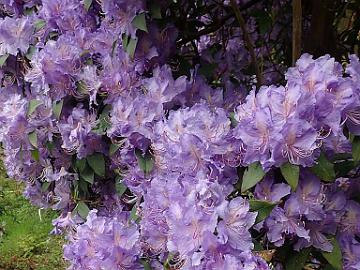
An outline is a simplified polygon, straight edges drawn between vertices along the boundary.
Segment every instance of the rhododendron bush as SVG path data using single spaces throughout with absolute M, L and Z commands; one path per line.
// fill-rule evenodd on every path
M 0 107 L 0 138 L 4 151 L 4 162 L 9 176 L 26 184 L 24 195 L 37 207 L 57 209 L 59 217 L 53 221 L 53 232 L 66 235 L 64 256 L 70 263 L 69 269 L 113 270 L 120 269 L 262 269 L 360 269 L 360 173 L 360 62 L 355 53 L 357 47 L 348 45 L 353 33 L 351 28 L 344 31 L 342 48 L 337 55 L 322 54 L 303 45 L 303 55 L 291 66 L 291 41 L 294 27 L 292 9 L 296 1 L 134 0 L 0 0 L 0 74 L 1 84 Z M 336 15 L 339 22 L 349 17 L 349 25 L 357 20 L 350 11 L 356 5 L 350 1 L 327 1 L 337 3 L 345 12 Z M 303 36 L 311 35 L 317 15 L 305 13 L 300 19 Z

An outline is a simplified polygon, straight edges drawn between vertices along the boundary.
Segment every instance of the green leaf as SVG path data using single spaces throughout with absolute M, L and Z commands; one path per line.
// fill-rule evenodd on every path
M 75 209 L 76 209 L 76 211 L 80 216 L 81 217 L 85 220 L 90 210 L 87 205 L 83 202 L 80 201 L 77 205 Z
M 87 182 L 91 184 L 95 183 L 94 182 L 94 171 L 88 166 L 86 166 L 84 170 L 80 173 L 80 175 L 82 178 L 83 179 Z
M 299 252 L 295 252 L 295 251 L 291 254 L 286 262 L 285 269 L 288 270 L 302 270 L 309 257 L 311 249 L 310 248 L 306 248 L 304 249 L 303 249 Z
M 62 111 L 63 105 L 63 100 L 62 100 L 58 102 L 54 102 L 53 105 L 53 113 L 56 118 L 59 119 Z
M 87 95 L 88 93 L 88 87 L 86 83 L 82 80 L 80 80 L 76 82 L 76 86 L 77 90 L 80 94 Z
M 144 270 L 152 270 L 150 263 L 144 260 L 140 260 L 144 268 Z
M 31 150 L 31 155 L 34 160 L 38 162 L 39 162 L 40 158 L 40 155 L 38 149 L 33 149 L 35 150 Z
M 316 165 L 311 168 L 311 171 L 323 181 L 332 182 L 334 181 L 336 177 L 334 168 L 334 164 L 329 161 L 323 153 L 321 153 Z
M 110 147 L 109 151 L 109 155 L 111 156 L 116 153 L 121 146 L 122 145 L 116 144 L 111 144 Z
M 258 223 L 262 221 L 268 217 L 273 209 L 277 204 L 266 201 L 256 200 L 251 200 L 249 201 L 250 207 L 250 209 L 255 212 L 258 212 L 255 223 L 257 224 Z
M 326 265 L 325 266 L 323 270 L 337 270 L 329 264 L 328 264 Z
M 30 144 L 36 148 L 38 147 L 37 136 L 36 132 L 34 131 L 30 133 L 29 132 L 28 137 Z
M 260 163 L 259 162 L 255 162 L 255 163 L 250 164 L 246 170 L 245 171 L 243 177 L 241 191 L 243 192 L 251 188 L 257 184 L 265 175 L 265 173 L 262 168 Z
M 161 13 L 161 9 L 159 5 L 155 3 L 153 3 L 150 8 L 150 13 L 152 18 L 155 19 L 161 19 L 162 17 Z
M 127 190 L 127 186 L 124 184 L 120 182 L 116 182 L 115 187 L 116 187 L 116 191 L 119 196 L 122 196 L 125 192 Z
M 254 12 L 253 15 L 255 18 L 259 29 L 259 33 L 263 35 L 269 30 L 272 24 L 272 20 L 270 15 L 268 12 L 264 11 L 256 11 L 258 12 Z
M 148 153 L 147 152 L 144 156 L 141 151 L 141 150 L 136 149 L 135 153 L 137 158 L 138 164 L 141 170 L 146 174 L 150 173 L 152 171 L 154 164 L 152 156 Z
M 83 3 L 86 11 L 88 11 L 92 3 L 92 0 L 83 0 Z
M 232 111 L 229 115 L 230 123 L 231 121 L 231 126 L 235 128 L 238 124 L 237 120 L 235 118 L 235 113 L 233 112 Z
M 86 167 L 86 159 L 77 159 L 75 162 L 75 166 L 78 170 L 80 172 L 84 171 L 84 170 Z
M 136 221 L 134 222 L 138 222 L 140 218 L 137 214 L 136 212 L 137 210 L 137 205 L 135 204 L 132 209 L 130 215 L 130 219 Z
M 117 38 L 112 44 L 111 57 L 113 57 L 115 53 L 115 49 L 116 49 L 118 42 Z M 124 49 L 126 47 L 126 45 L 125 47 L 123 42 L 122 44 Z M 123 37 L 127 37 L 128 36 L 124 34 Z
M 281 172 L 285 179 L 291 187 L 293 191 L 295 191 L 297 187 L 299 178 L 299 170 L 300 172 L 299 166 L 291 164 L 288 162 L 280 167 Z
M 138 40 L 139 39 L 133 39 L 131 37 L 126 47 L 126 51 L 132 59 L 133 57 L 134 59 L 134 56 Z
M 87 156 L 87 161 L 90 166 L 96 174 L 102 177 L 105 177 L 105 163 L 104 156 L 100 153 L 96 153 L 92 155 L 88 157 Z
M 143 31 L 148 32 L 147 26 L 146 23 L 145 13 L 142 13 L 138 15 L 133 19 L 132 24 L 132 25 L 138 29 L 142 30 Z
M 100 135 L 105 135 L 107 131 L 111 126 L 111 122 L 110 117 L 111 106 L 109 105 L 107 105 L 103 110 L 99 117 L 98 122 L 96 126 L 93 130 L 96 133 Z
M 32 101 L 31 99 L 29 103 L 27 115 L 29 116 L 33 113 L 34 113 L 37 108 L 42 104 L 43 104 L 43 102 L 39 100 L 33 99 Z
M 36 47 L 32 45 L 31 45 L 28 50 L 25 56 L 30 60 L 32 59 L 32 57 L 36 50 Z
M 198 71 L 199 73 L 208 79 L 210 79 L 214 76 L 217 66 L 216 64 L 212 64 L 208 62 L 203 62 L 205 63 L 202 63 Z
M 356 136 L 353 141 L 352 144 L 352 156 L 355 162 L 359 162 L 360 160 L 360 137 L 358 137 Z
M 257 240 L 253 239 L 255 240 L 253 240 L 254 248 L 253 250 L 255 251 L 259 251 L 264 250 L 264 248 L 261 243 Z
M 35 21 L 34 25 L 35 29 L 36 32 L 43 28 L 46 24 L 46 21 L 41 19 L 36 21 Z
M 331 240 L 333 247 L 333 248 L 332 252 L 322 252 L 323 257 L 324 257 L 335 270 L 339 270 L 343 269 L 342 260 L 342 255 L 340 247 L 335 237 L 331 238 Z
M 55 146 L 54 142 L 52 142 L 48 141 L 46 144 L 46 146 L 48 149 L 51 154 L 52 152 L 55 148 Z
M 130 39 L 128 35 L 124 34 L 122 36 L 122 44 L 123 48 L 127 48 L 129 42 L 129 38 Z M 113 46 L 115 46 L 114 44 L 116 44 L 117 40 L 115 40 L 113 44 Z
M 49 182 L 43 182 L 41 186 L 41 190 L 42 192 L 46 192 L 50 186 L 51 183 Z
M 88 197 L 90 195 L 89 190 L 89 183 L 86 181 L 81 177 L 80 176 L 80 181 L 77 181 L 78 185 L 78 194 L 81 196 L 78 196 L 82 198 L 84 197 Z
M 356 167 L 356 162 L 355 162 L 351 160 L 347 160 L 343 161 L 334 163 L 334 169 L 336 173 L 336 178 L 343 177 L 345 177 L 350 171 Z
M 4 67 L 3 66 L 8 58 L 9 56 L 9 54 L 3 54 L 5 55 L 1 55 L 0 58 L 0 67 Z

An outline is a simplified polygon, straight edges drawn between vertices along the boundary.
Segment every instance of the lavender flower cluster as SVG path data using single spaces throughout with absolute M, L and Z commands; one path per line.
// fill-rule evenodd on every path
M 251 63 L 238 29 L 231 33 L 228 44 L 216 51 L 221 35 L 204 35 L 194 44 L 196 53 L 186 75 L 180 72 L 180 63 L 174 64 L 177 49 L 183 56 L 191 52 L 189 43 L 179 44 L 180 31 L 168 14 L 176 1 L 74 0 L 35 0 L 13 1 L 1 0 L 0 5 L 0 77 L 1 81 L 0 110 L 0 138 L 4 151 L 4 162 L 9 176 L 26 184 L 24 195 L 35 205 L 58 210 L 60 215 L 53 221 L 54 233 L 66 233 L 68 241 L 64 248 L 64 256 L 70 263 L 69 269 L 245 269 L 250 270 L 285 269 L 285 263 L 263 255 L 287 247 L 298 251 L 313 250 L 312 264 L 321 264 L 315 253 L 330 253 L 341 249 L 343 270 L 360 269 L 360 204 L 356 201 L 360 188 L 357 178 L 357 164 L 350 155 L 360 133 L 360 61 L 354 54 L 345 68 L 328 55 L 315 59 L 306 53 L 285 74 L 286 83 L 255 88 L 253 78 L 244 71 Z M 278 83 L 278 77 L 271 62 L 265 62 L 266 83 Z M 283 171 L 285 166 L 298 173 L 295 185 Z M 352 165 L 344 175 L 334 171 L 336 165 Z M 265 45 L 257 48 L 257 53 L 267 58 L 268 49 Z M 200 19 L 204 25 L 210 23 L 210 17 L 203 15 Z M 191 1 L 179 1 L 183 8 L 191 7 Z M 273 40 L 280 32 L 275 28 L 269 36 Z M 206 64 L 212 67 L 210 76 L 203 71 Z M 257 28 L 256 23 L 249 19 L 248 28 Z M 205 6 L 212 6 L 214 1 L 199 1 Z M 277 3 L 274 10 L 281 10 L 281 5 Z M 255 32 L 251 36 L 255 41 L 258 37 Z M 284 70 L 280 63 L 275 69 Z

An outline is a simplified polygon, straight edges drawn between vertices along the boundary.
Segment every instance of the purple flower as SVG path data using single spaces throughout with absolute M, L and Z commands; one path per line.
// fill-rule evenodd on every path
M 166 218 L 169 228 L 167 247 L 170 252 L 179 252 L 180 256 L 188 256 L 198 249 L 201 245 L 205 238 L 205 232 L 214 232 L 217 221 L 216 215 L 211 215 L 204 213 L 191 202 L 185 202 L 186 206 L 183 205 L 184 201 L 181 202 L 175 201 L 170 204 L 168 209 L 166 212 Z
M 14 18 L 6 17 L 0 20 L 0 55 L 10 54 L 17 56 L 18 50 L 22 53 L 26 53 L 29 47 L 31 42 L 34 29 L 29 18 Z
M 284 197 L 290 194 L 291 189 L 289 185 L 282 183 L 274 184 L 274 181 L 272 176 L 267 175 L 261 182 L 256 185 L 254 194 L 257 199 L 273 202 L 278 202 Z
M 274 243 L 275 246 L 282 246 L 285 241 L 285 236 L 295 236 L 309 240 L 310 238 L 309 231 L 304 228 L 304 225 L 300 219 L 296 216 L 292 216 L 290 212 L 286 212 L 281 208 L 276 206 L 272 211 L 270 215 L 266 220 L 265 225 L 268 231 L 267 236 L 270 242 Z
M 70 269 L 98 269 L 104 266 L 108 269 L 141 269 L 138 257 L 140 253 L 139 238 L 139 232 L 137 226 L 133 223 L 126 220 L 129 216 L 122 214 L 115 214 L 113 218 L 99 216 L 96 210 L 92 210 L 89 214 L 86 222 L 78 227 L 74 236 L 70 238 L 70 243 L 64 246 L 64 257 L 71 262 Z
M 360 207 L 359 203 L 355 202 L 356 201 L 349 200 L 346 205 L 345 208 L 345 213 L 341 220 L 340 227 L 341 232 L 351 235 L 356 235 L 360 234 Z
M 273 159 L 277 161 L 277 164 L 282 163 L 281 160 L 285 161 L 288 160 L 293 164 L 296 164 L 305 166 L 309 166 L 313 164 L 315 159 L 314 155 L 314 151 L 321 146 L 317 143 L 318 139 L 318 133 L 310 124 L 305 121 L 297 120 L 298 121 L 293 120 L 286 123 L 279 132 L 283 136 L 278 136 L 274 145 L 273 155 Z
M 169 66 L 163 65 L 165 66 L 160 67 L 154 69 L 152 78 L 146 79 L 143 82 L 144 87 L 146 88 L 147 94 L 154 102 L 163 104 L 172 101 L 174 97 L 186 90 L 187 83 L 185 75 L 174 80 L 172 76 L 171 70 Z
M 343 259 L 344 265 L 343 263 L 344 270 L 355 270 L 360 269 L 360 244 L 357 240 L 352 237 L 346 236 L 341 236 L 339 239 L 340 246 L 342 251 Z
M 232 248 L 241 250 L 242 251 L 247 251 L 252 249 L 253 245 L 251 237 L 249 230 L 254 223 L 257 215 L 257 213 L 249 213 L 249 206 L 248 202 L 240 197 L 238 197 L 232 200 L 231 200 L 224 212 L 221 216 L 222 220 L 218 223 L 217 229 L 219 236 L 223 243 L 228 243 Z

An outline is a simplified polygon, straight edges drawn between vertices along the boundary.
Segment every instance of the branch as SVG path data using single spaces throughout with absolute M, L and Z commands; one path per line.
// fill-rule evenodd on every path
M 257 87 L 259 88 L 263 83 L 263 79 L 262 74 L 260 71 L 255 52 L 253 44 L 249 34 L 246 27 L 245 21 L 235 0 L 230 0 L 231 5 L 233 9 L 238 22 L 243 33 L 245 44 L 250 54 L 252 62 L 254 66 L 257 80 Z
M 223 18 L 214 22 L 206 27 L 206 28 L 199 31 L 195 33 L 192 33 L 181 39 L 178 43 L 179 45 L 183 45 L 193 40 L 200 38 L 201 36 L 209 34 L 215 32 L 221 28 L 226 24 L 229 19 L 233 18 L 234 14 L 234 13 L 231 12 L 228 14 Z M 263 0 L 251 0 L 245 4 L 240 7 L 240 11 L 242 11 L 252 7 L 254 5 Z
M 296 60 L 300 57 L 301 51 L 301 45 L 302 25 L 302 11 L 301 0 L 293 0 L 292 6 L 293 12 L 293 22 L 292 43 L 292 64 L 295 65 Z

